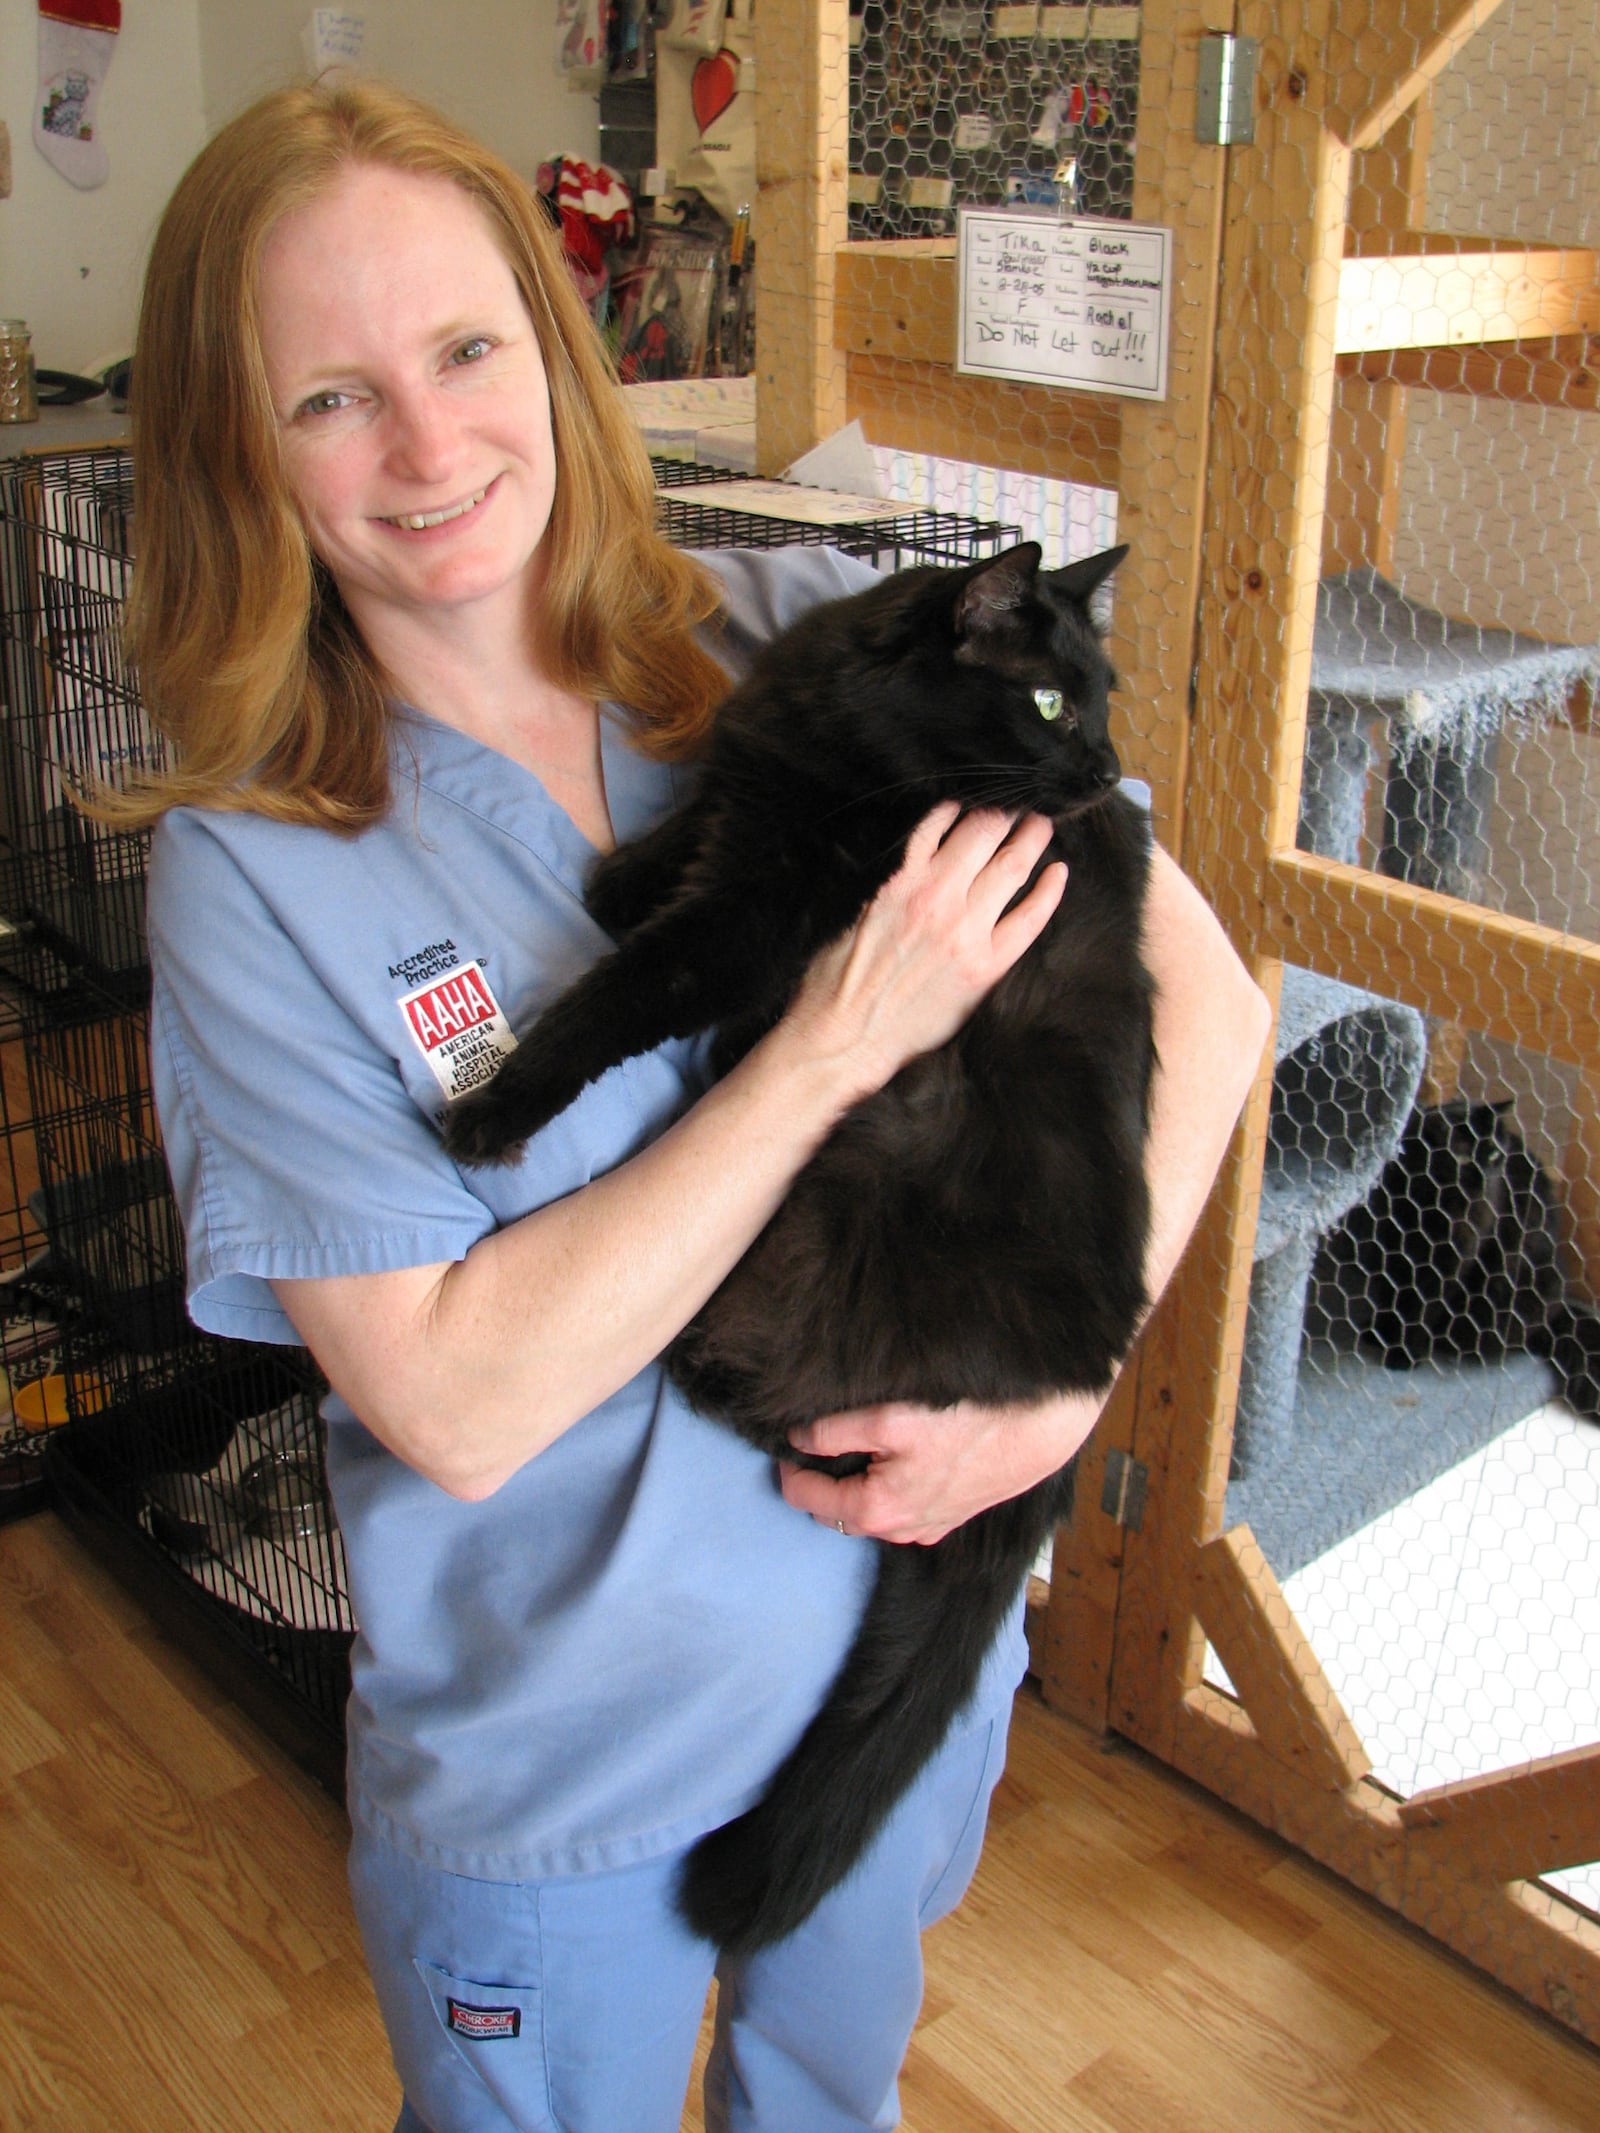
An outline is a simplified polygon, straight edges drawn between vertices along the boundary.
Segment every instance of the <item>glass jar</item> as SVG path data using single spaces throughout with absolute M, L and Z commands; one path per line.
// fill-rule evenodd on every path
M 0 319 L 0 423 L 23 423 L 37 420 L 39 412 L 30 331 L 25 321 L 18 319 Z

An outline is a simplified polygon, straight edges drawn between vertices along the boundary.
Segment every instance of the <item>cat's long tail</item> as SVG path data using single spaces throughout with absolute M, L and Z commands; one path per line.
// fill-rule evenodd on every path
M 678 1897 L 690 1926 L 733 1956 L 744 1956 L 791 1933 L 850 1871 L 945 1738 L 952 1720 L 973 1692 L 987 1654 L 1044 1540 L 1070 1504 L 1070 1469 L 1021 1497 L 996 1507 L 931 1547 L 881 1545 L 877 1580 L 860 1629 L 826 1702 L 755 1807 L 698 1842 L 689 1857 Z

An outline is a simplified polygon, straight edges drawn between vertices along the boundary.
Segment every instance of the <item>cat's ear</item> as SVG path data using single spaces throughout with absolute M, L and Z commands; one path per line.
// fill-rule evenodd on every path
M 1130 551 L 1128 544 L 1122 544 L 1090 557 L 1081 559 L 1049 574 L 1052 587 L 1068 597 L 1086 603 L 1114 572 Z
M 1039 544 L 1031 541 L 1016 546 L 976 569 L 961 589 L 956 610 L 957 633 L 963 638 L 991 631 L 1030 596 L 1043 552 Z

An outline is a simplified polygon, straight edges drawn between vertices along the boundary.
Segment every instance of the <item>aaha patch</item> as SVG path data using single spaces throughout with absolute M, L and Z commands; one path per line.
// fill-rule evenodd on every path
M 478 963 L 468 963 L 402 997 L 398 1003 L 415 1040 L 447 1099 L 454 1100 L 492 1080 L 505 1056 L 516 1049 L 517 1041 Z
M 449 1997 L 447 2003 L 449 2028 L 456 2034 L 473 2041 L 487 2041 L 516 2038 L 520 2032 L 520 2008 L 514 2005 L 485 2007 L 471 2005 Z

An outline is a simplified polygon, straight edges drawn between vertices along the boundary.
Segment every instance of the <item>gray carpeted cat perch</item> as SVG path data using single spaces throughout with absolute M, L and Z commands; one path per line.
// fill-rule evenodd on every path
M 1487 856 L 1486 833 L 1498 739 L 1504 727 L 1535 727 L 1561 716 L 1578 684 L 1600 684 L 1600 646 L 1567 646 L 1450 618 L 1409 599 L 1375 570 L 1366 566 L 1325 579 L 1319 586 L 1298 842 L 1302 849 L 1356 864 L 1378 728 L 1387 734 L 1389 753 L 1380 872 L 1474 900 L 1482 890 Z
M 1256 1475 L 1292 1457 L 1300 1351 L 1308 1283 L 1317 1243 L 1350 1209 L 1367 1197 L 1396 1147 L 1415 1101 L 1425 1057 L 1425 1024 L 1416 1011 L 1304 970 L 1285 968 L 1275 1050 L 1276 1062 L 1234 1443 L 1234 1465 L 1240 1477 Z
M 1360 1352 L 1339 1308 L 1307 1314 L 1317 1246 L 1324 1233 L 1368 1194 L 1396 1145 L 1415 1099 L 1425 1049 L 1424 1024 L 1416 1011 L 1290 967 L 1285 973 L 1268 1139 L 1234 1438 L 1234 1474 L 1226 1495 L 1226 1524 L 1249 1523 L 1280 1580 L 1287 1578 L 1469 1456 L 1554 1396 L 1557 1381 L 1550 1364 L 1527 1353 L 1495 1360 L 1439 1359 L 1397 1372 Z M 1320 1330 L 1306 1338 L 1308 1314 Z
M 1309 1277 L 1319 1237 L 1370 1191 L 1397 1143 L 1416 1096 L 1425 1050 L 1425 1025 L 1416 1011 L 1303 972 L 1286 969 L 1269 1137 L 1226 1520 L 1250 1523 L 1279 1576 L 1285 1577 L 1405 1498 L 1542 1403 L 1554 1384 L 1548 1366 L 1525 1354 L 1496 1363 L 1450 1362 L 1394 1373 L 1340 1345 L 1302 1339 Z M 1600 647 L 1568 647 L 1451 619 L 1408 599 L 1370 567 L 1326 579 L 1319 590 L 1298 841 L 1302 849 L 1358 865 L 1379 729 L 1388 740 L 1380 871 L 1455 895 L 1477 898 L 1487 875 L 1487 827 L 1498 738 L 1505 725 L 1534 726 L 1562 715 L 1576 685 L 1600 683 Z

